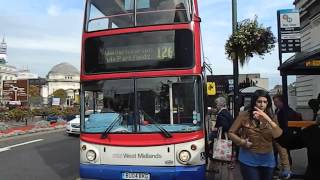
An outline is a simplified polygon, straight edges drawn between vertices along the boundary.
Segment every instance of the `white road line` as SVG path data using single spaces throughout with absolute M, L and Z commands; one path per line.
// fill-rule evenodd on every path
M 12 148 L 24 145 L 33 143 L 38 142 L 44 140 L 42 139 L 38 139 L 36 140 L 30 141 L 22 143 L 9 146 L 2 148 L 0 148 L 0 152 L 2 152 L 10 150 Z
M 10 148 L 0 148 L 0 152 L 2 152 L 10 150 Z

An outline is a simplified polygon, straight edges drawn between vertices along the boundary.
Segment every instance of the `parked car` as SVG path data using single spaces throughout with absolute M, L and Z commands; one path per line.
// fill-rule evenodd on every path
M 47 121 L 51 122 L 49 123 L 54 123 L 58 121 L 58 119 L 60 119 L 62 118 L 58 115 L 48 115 L 47 117 Z
M 66 129 L 66 133 L 69 135 L 76 134 L 80 134 L 80 116 L 78 115 L 76 115 L 75 118 L 67 122 Z
M 66 129 L 66 133 L 69 135 L 76 134 L 80 134 L 80 115 L 75 115 L 73 119 L 67 122 Z M 93 113 L 95 112 L 92 110 L 87 110 L 85 113 L 85 117 L 86 117 L 85 119 L 87 119 L 88 116 Z M 100 110 L 97 110 L 96 113 L 100 113 Z

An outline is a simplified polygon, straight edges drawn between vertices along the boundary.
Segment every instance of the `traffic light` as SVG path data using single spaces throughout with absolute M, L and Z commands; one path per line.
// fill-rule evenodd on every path
M 207 95 L 215 95 L 216 93 L 216 86 L 215 82 L 207 82 Z

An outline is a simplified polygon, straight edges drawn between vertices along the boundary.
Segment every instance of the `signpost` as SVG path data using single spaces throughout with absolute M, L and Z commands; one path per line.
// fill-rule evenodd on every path
M 278 31 L 278 43 L 279 61 L 280 67 L 282 64 L 282 53 L 290 53 L 299 52 L 301 51 L 300 28 L 300 17 L 299 10 L 295 9 L 283 9 L 277 11 Z M 288 100 L 287 93 L 288 95 L 287 82 L 287 75 L 285 75 L 281 73 L 282 79 L 282 90 L 283 98 L 285 105 L 288 105 Z
M 301 52 L 300 31 L 300 20 L 299 11 L 295 9 L 286 9 L 284 10 L 279 10 L 278 13 L 278 22 L 279 26 L 278 28 L 279 34 L 278 32 L 279 40 L 279 44 L 280 52 L 283 53 Z
M 4 100 L 9 102 L 9 104 L 14 105 L 26 105 L 28 102 L 28 80 L 4 80 L 3 83 L 3 98 Z

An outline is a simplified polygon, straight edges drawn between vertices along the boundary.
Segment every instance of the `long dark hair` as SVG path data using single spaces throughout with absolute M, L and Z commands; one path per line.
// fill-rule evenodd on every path
M 265 112 L 272 120 L 274 117 L 272 106 L 272 101 L 270 96 L 268 92 L 264 90 L 256 90 L 252 96 L 251 101 L 249 112 L 250 114 L 250 118 L 251 120 L 255 119 L 253 117 L 253 111 L 255 111 L 256 102 L 259 97 L 263 97 L 267 98 L 268 103 L 266 108 Z

